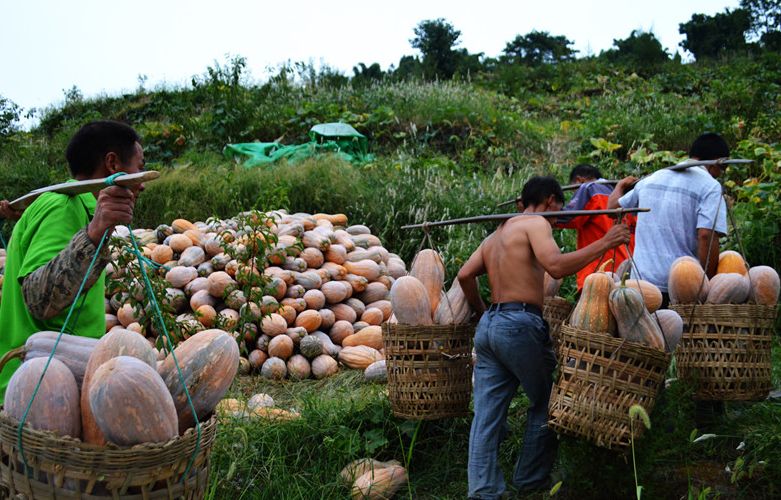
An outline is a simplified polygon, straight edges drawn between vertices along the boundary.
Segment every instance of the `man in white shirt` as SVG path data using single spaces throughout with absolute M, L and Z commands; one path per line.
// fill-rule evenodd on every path
M 669 270 L 674 260 L 683 256 L 690 256 L 698 259 L 710 278 L 714 275 L 717 268 L 719 252 L 719 237 L 727 233 L 726 208 L 720 183 L 716 179 L 722 174 L 722 167 L 716 164 L 706 167 L 693 167 L 680 171 L 665 169 L 659 170 L 637 182 L 633 189 L 627 192 L 627 188 L 638 180 L 633 177 L 622 178 L 608 199 L 608 208 L 623 208 L 646 207 L 652 211 L 638 215 L 634 253 L 637 272 L 632 271 L 633 277 L 645 279 L 657 286 L 663 292 L 664 300 L 663 307 L 667 307 L 668 299 L 667 289 Z M 712 160 L 729 157 L 729 147 L 720 135 L 713 133 L 706 133 L 698 137 L 692 144 L 689 155 L 692 160 Z

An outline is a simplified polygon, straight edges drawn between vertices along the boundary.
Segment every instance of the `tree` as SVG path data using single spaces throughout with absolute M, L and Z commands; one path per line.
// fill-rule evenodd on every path
M 781 0 L 741 0 L 740 7 L 748 12 L 750 17 L 750 26 L 749 30 L 756 38 L 761 38 L 768 33 L 781 30 Z
M 736 9 L 732 11 L 726 8 L 724 12 L 709 16 L 702 14 L 694 14 L 689 22 L 679 24 L 679 33 L 686 37 L 679 45 L 691 53 L 698 60 L 715 57 L 730 52 L 737 52 L 747 49 L 745 34 L 751 27 L 751 16 L 746 9 Z
M 423 20 L 414 29 L 415 37 L 410 40 L 412 47 L 420 50 L 423 56 L 423 64 L 430 76 L 435 76 L 449 79 L 453 76 L 457 68 L 459 56 L 454 49 L 462 32 L 455 29 L 453 25 L 441 18 L 440 18 L 435 20 Z
M 607 51 L 602 54 L 608 61 L 623 64 L 639 69 L 649 66 L 654 66 L 668 61 L 670 56 L 652 32 L 645 32 L 638 30 L 633 30 L 628 38 L 621 40 L 614 40 L 613 44 L 615 48 Z
M 353 84 L 361 86 L 369 85 L 370 84 L 381 81 L 384 77 L 384 73 L 378 63 L 374 63 L 367 67 L 364 63 L 360 62 L 358 65 L 353 67 L 353 71 L 354 75 L 352 79 Z
M 547 32 L 540 32 L 535 30 L 523 36 L 518 34 L 511 42 L 508 42 L 503 52 L 508 60 L 515 62 L 521 62 L 532 65 L 544 64 L 545 63 L 550 64 L 573 59 L 576 51 L 568 47 L 574 43 L 563 36 L 552 36 Z
M 19 106 L 12 101 L 0 95 L 0 138 L 6 137 L 10 135 L 18 129 L 17 125 L 20 117 L 21 109 Z

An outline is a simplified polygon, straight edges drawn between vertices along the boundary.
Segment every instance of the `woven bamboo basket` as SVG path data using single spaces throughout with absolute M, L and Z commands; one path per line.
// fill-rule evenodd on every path
M 454 325 L 437 325 L 415 326 L 385 323 L 383 336 L 388 376 L 388 393 L 394 415 L 411 420 L 429 420 L 468 416 L 471 396 L 472 344 L 475 328 L 474 324 Z
M 151 443 L 122 448 L 111 444 L 104 447 L 88 444 L 70 437 L 62 437 L 50 432 L 35 430 L 26 425 L 22 430 L 22 450 L 18 446 L 18 421 L 0 410 L 0 498 L 33 500 L 46 499 L 79 499 L 84 500 L 121 499 L 125 500 L 180 499 L 194 500 L 203 498 L 207 489 L 211 451 L 217 430 L 217 420 L 214 416 L 202 423 L 197 455 L 193 458 L 198 438 L 195 428 L 188 429 L 185 434 L 163 443 Z M 192 463 L 186 478 L 182 481 L 191 459 Z M 26 468 L 21 452 L 26 460 Z
M 683 318 L 684 333 L 676 352 L 677 377 L 695 384 L 695 399 L 723 401 L 727 400 L 740 401 L 760 400 L 766 398 L 772 387 L 771 381 L 772 365 L 771 355 L 772 337 L 777 310 L 775 306 L 748 304 L 679 304 L 669 306 Z
M 561 338 L 559 375 L 552 392 L 549 405 L 549 426 L 557 432 L 588 439 L 598 446 L 610 449 L 619 449 L 630 445 L 631 432 L 630 428 L 629 409 L 636 404 L 641 406 L 650 414 L 653 409 L 670 361 L 670 354 L 639 344 L 605 334 L 593 333 L 575 328 L 565 323 L 561 327 L 559 334 Z M 639 437 L 644 427 L 634 424 L 635 438 Z
M 558 296 L 554 297 L 545 297 L 543 309 L 543 318 L 549 323 L 549 332 L 555 346 L 558 346 L 559 342 L 558 334 L 562 324 L 569 316 L 574 305 L 561 297 Z

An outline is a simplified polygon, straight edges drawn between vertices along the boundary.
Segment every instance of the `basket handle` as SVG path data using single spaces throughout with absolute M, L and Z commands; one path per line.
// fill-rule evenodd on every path
M 23 359 L 27 352 L 26 345 L 21 346 L 7 352 L 0 360 L 0 371 L 4 368 L 7 363 L 12 360 L 17 358 L 19 359 Z

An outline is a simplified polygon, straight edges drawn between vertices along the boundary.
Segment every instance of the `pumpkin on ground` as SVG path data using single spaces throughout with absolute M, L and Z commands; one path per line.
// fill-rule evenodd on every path
M 364 499 L 374 499 L 378 500 L 391 498 L 407 483 L 408 479 L 406 469 L 399 465 L 393 465 L 388 467 L 379 469 L 374 469 L 366 472 L 355 480 L 351 492 L 351 496 L 353 500 Z

